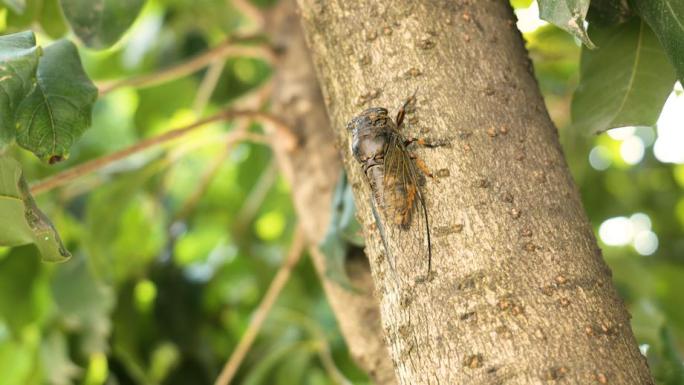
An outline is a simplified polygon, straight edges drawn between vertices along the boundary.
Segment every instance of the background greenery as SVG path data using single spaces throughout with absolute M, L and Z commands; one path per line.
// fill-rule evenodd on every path
M 66 186 L 36 198 L 39 207 L 51 218 L 72 258 L 60 264 L 42 262 L 36 246 L 0 247 L 0 385 L 48 384 L 211 384 L 242 335 L 290 245 L 295 221 L 288 185 L 274 172 L 272 152 L 262 144 L 245 142 L 229 147 L 224 137 L 236 124 L 218 122 L 196 131 L 170 146 L 134 155 Z M 626 10 L 599 7 L 612 2 L 566 1 L 577 9 L 549 8 L 553 1 L 541 1 L 542 15 L 559 26 L 579 14 L 582 28 L 569 31 L 578 37 L 532 17 L 537 3 L 514 1 L 549 111 L 560 130 L 563 148 L 617 285 L 632 314 L 635 333 L 659 384 L 684 384 L 681 353 L 684 346 L 684 142 L 680 142 L 679 161 L 653 155 L 656 141 L 683 138 L 656 126 L 665 99 L 670 98 L 663 114 L 684 123 L 684 97 L 681 87 L 672 90 L 680 55 L 677 35 L 657 28 L 658 13 L 636 1 Z M 89 2 L 70 0 L 0 0 L 0 34 L 33 30 L 41 47 L 65 36 L 76 42 L 86 74 L 96 82 L 151 73 L 185 61 L 253 25 L 238 6 L 223 0 L 100 1 L 104 12 L 83 17 L 78 10 Z M 260 57 L 228 57 L 206 108 L 196 108 L 198 88 L 207 74 L 204 70 L 150 88 L 120 87 L 98 99 L 93 108 L 91 128 L 70 148 L 69 159 L 52 166 L 45 162 L 52 155 L 32 150 L 44 160 L 14 145 L 0 151 L 17 159 L 30 183 L 208 115 L 267 83 L 273 68 Z M 368 383 L 367 377 L 352 363 L 308 258 L 297 267 L 238 372 L 234 384 L 339 384 L 337 369 L 353 384 Z M 244 210 L 246 198 L 258 191 L 265 195 L 253 210 Z M 590 134 L 623 124 L 641 127 L 598 135 Z M 605 77 L 617 71 L 608 65 L 619 65 L 630 69 L 608 83 Z M 191 198 L 204 179 L 209 183 L 194 204 Z M 593 52 L 581 47 L 579 38 L 600 48 Z M 587 34 L 582 22 L 588 11 L 591 26 Z M 251 4 L 264 9 L 272 2 L 261 0 Z M 262 127 L 253 123 L 248 129 L 259 133 Z M 643 55 L 639 66 L 633 64 L 637 55 Z M 331 357 L 336 368 L 325 364 Z

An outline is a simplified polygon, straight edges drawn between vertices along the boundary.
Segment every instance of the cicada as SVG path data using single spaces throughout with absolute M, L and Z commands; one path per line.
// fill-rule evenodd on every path
M 369 108 L 351 120 L 347 127 L 351 136 L 351 150 L 355 158 L 360 164 L 372 191 L 371 207 L 388 256 L 390 266 L 394 271 L 394 264 L 389 245 L 392 244 L 405 255 L 415 258 L 426 256 L 428 277 L 431 271 L 432 259 L 432 248 L 428 213 L 422 189 L 425 183 L 425 175 L 433 177 L 423 162 L 407 149 L 414 141 L 427 146 L 434 146 L 419 139 L 405 137 L 402 133 L 406 111 L 415 101 L 415 95 L 408 99 L 399 110 L 394 121 L 388 116 L 388 110 L 380 107 Z

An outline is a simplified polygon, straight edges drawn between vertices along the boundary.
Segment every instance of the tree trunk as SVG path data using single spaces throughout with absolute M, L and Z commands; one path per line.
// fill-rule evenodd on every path
M 273 42 L 280 53 L 275 67 L 272 109 L 289 124 L 298 140 L 298 146 L 289 150 L 279 146 L 275 148 L 278 162 L 292 189 L 297 216 L 310 244 L 317 245 L 323 238 L 329 223 L 333 192 L 341 171 L 339 151 L 334 147 L 334 138 L 306 46 L 297 15 L 294 0 L 283 0 L 266 14 L 266 25 Z M 396 379 L 390 357 L 383 339 L 378 302 L 373 296 L 373 285 L 366 257 L 350 259 L 346 265 L 352 284 L 361 291 L 352 293 L 326 277 L 326 260 L 313 246 L 311 255 L 327 297 L 353 358 L 377 385 L 396 385 Z
M 524 384 L 571 383 L 653 384 L 644 357 L 640 354 L 629 323 L 629 315 L 611 283 L 610 272 L 604 262 L 561 151 L 556 130 L 546 111 L 508 1 L 460 0 L 419 2 L 404 0 L 390 2 L 329 0 L 298 0 L 305 32 L 334 131 L 344 153 L 344 164 L 353 186 L 381 308 L 384 331 L 400 384 Z M 386 253 L 370 209 L 371 190 L 360 166 L 351 156 L 346 123 L 368 106 L 382 106 L 394 111 L 417 89 L 416 116 L 410 117 L 412 137 L 426 132 L 429 138 L 449 140 L 450 146 L 416 151 L 439 178 L 423 187 L 433 235 L 433 277 L 425 281 L 415 278 L 426 269 L 426 258 L 405 254 L 393 242 Z M 388 259 L 394 257 L 394 270 L 389 266 Z

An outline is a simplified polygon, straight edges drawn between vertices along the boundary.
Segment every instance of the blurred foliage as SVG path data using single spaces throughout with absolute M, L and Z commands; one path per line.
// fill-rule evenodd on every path
M 49 215 L 74 257 L 61 265 L 41 263 L 34 245 L 0 249 L 0 385 L 125 384 L 211 384 L 250 323 L 251 315 L 266 291 L 291 240 L 295 220 L 288 186 L 279 178 L 266 185 L 259 183 L 274 158 L 262 144 L 244 143 L 228 148 L 223 139 L 234 123 L 214 123 L 165 148 L 137 154 L 53 192 L 37 197 L 40 207 Z M 646 213 L 660 243 L 654 255 L 642 256 L 631 246 L 602 246 L 618 288 L 633 315 L 633 328 L 659 384 L 684 384 L 681 353 L 684 349 L 684 240 L 684 165 L 659 162 L 652 150 L 657 134 L 653 127 L 641 127 L 635 131 L 647 149 L 642 160 L 631 165 L 620 154 L 625 141 L 604 134 L 590 137 L 571 128 L 571 97 L 580 80 L 580 45 L 568 34 L 548 24 L 524 36 L 550 113 L 560 130 L 562 145 L 595 230 L 608 218 Z M 238 372 L 234 384 L 336 384 L 337 370 L 356 385 L 370 381 L 352 362 L 310 262 L 305 258 L 298 266 Z M 84 68 L 92 80 L 103 81 L 150 73 L 183 62 L 217 44 L 251 23 L 227 0 L 147 0 L 121 40 L 102 52 L 79 46 Z M 28 153 L 12 147 L 7 153 L 21 162 L 26 180 L 35 181 L 194 120 L 193 101 L 206 72 L 201 72 L 150 88 L 121 88 L 99 99 L 93 108 L 93 127 L 71 148 L 71 158 L 50 168 Z M 0 31 L 3 35 L 33 28 L 41 45 L 69 34 L 69 26 L 57 0 L 3 0 L 0 4 Z M 268 82 L 273 68 L 257 58 L 237 57 L 227 60 L 204 116 Z M 217 157 L 226 155 L 191 211 L 183 210 Z M 255 212 L 243 212 L 243 204 L 256 188 L 268 189 Z M 598 148 L 606 167 L 592 168 L 589 156 Z M 342 204 L 336 227 L 347 229 L 348 210 Z M 515 0 L 515 7 L 530 7 L 530 0 Z M 265 8 L 273 1 L 254 1 Z M 254 124 L 248 129 L 259 132 L 262 128 Z M 121 28 L 112 31 L 118 39 Z

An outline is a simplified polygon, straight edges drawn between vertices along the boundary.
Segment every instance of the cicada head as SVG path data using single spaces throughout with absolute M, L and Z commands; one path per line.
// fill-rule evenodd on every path
M 374 107 L 366 110 L 354 118 L 348 123 L 347 128 L 351 136 L 351 146 L 352 152 L 357 160 L 362 163 L 384 152 L 387 143 L 386 134 L 387 130 L 394 124 L 388 115 L 387 109 L 379 107 Z

